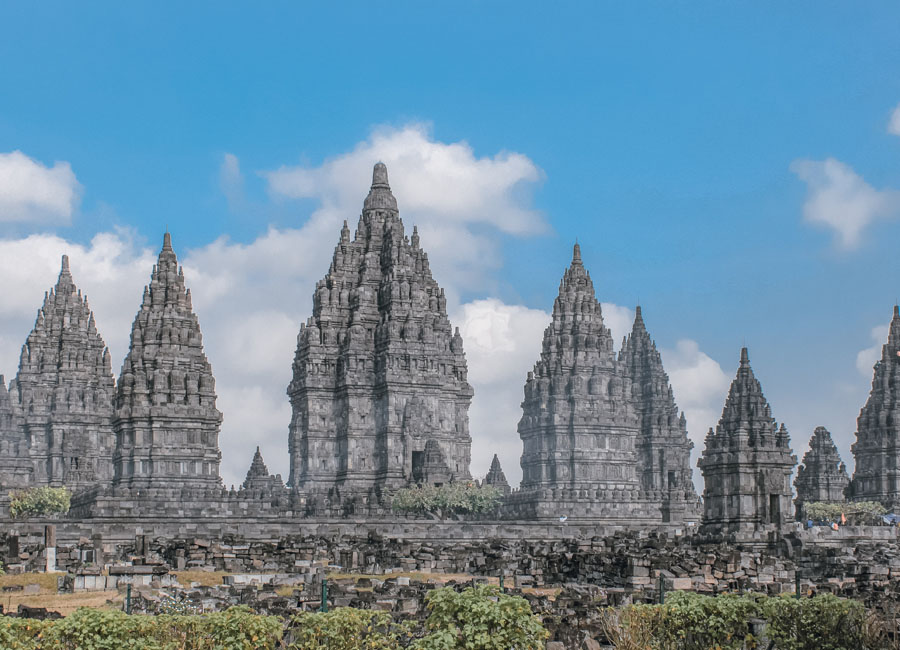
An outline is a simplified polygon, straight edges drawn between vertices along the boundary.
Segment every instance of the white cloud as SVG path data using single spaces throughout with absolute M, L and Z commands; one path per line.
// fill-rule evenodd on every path
M 219 180 L 220 188 L 225 196 L 231 208 L 234 209 L 240 206 L 244 198 L 244 181 L 238 157 L 231 153 L 225 153 L 219 171 Z
M 664 365 L 670 379 L 677 404 L 685 413 L 689 435 L 694 444 L 692 460 L 697 488 L 702 491 L 702 482 L 696 469 L 696 460 L 702 452 L 706 434 L 709 428 L 716 426 L 723 407 L 731 380 L 718 363 L 701 350 L 697 342 L 689 339 L 682 339 L 677 342 L 674 349 L 659 349 Z
M 603 302 L 601 305 L 601 311 L 604 323 L 610 331 L 614 345 L 619 349 L 624 337 L 631 333 L 634 321 L 634 310 L 612 303 Z
M 894 217 L 900 214 L 900 192 L 888 189 L 876 190 L 847 165 L 833 158 L 829 158 L 823 161 L 797 160 L 791 164 L 791 170 L 807 184 L 807 197 L 803 209 L 805 221 L 833 229 L 839 246 L 845 249 L 853 249 L 859 245 L 862 233 L 874 220 Z
M 471 301 L 452 314 L 452 321 L 459 326 L 464 343 L 469 371 L 469 380 L 476 392 L 470 411 L 470 431 L 473 438 L 472 475 L 479 478 L 487 473 L 493 454 L 497 453 L 510 485 L 516 485 L 521 479 L 520 459 L 522 448 L 517 428 L 520 417 L 526 377 L 540 355 L 543 333 L 551 318 L 549 313 L 517 305 L 508 305 L 494 298 Z
M 899 103 L 893 111 L 889 121 L 888 128 L 888 133 L 895 135 L 900 136 L 900 105 Z
M 883 345 L 887 340 L 889 332 L 889 325 L 880 325 L 872 328 L 870 335 L 873 345 L 858 352 L 856 360 L 856 367 L 861 376 L 871 380 L 873 376 L 873 372 L 874 364 L 881 358 Z
M 490 157 L 478 157 L 466 142 L 445 143 L 434 140 L 426 125 L 414 124 L 399 129 L 380 128 L 350 152 L 331 159 L 317 167 L 287 166 L 263 173 L 272 197 L 283 199 L 313 198 L 321 203 L 306 226 L 323 238 L 317 242 L 333 241 L 343 219 L 354 225 L 371 178 L 373 164 L 381 160 L 387 165 L 393 190 L 407 229 L 418 224 L 423 247 L 428 251 L 434 273 L 442 284 L 448 283 L 448 300 L 454 304 L 460 290 L 482 289 L 486 277 L 501 264 L 497 234 L 523 236 L 543 233 L 547 227 L 542 215 L 531 207 L 529 192 L 542 178 L 542 172 L 527 156 L 511 152 L 502 152 Z
M 79 202 L 82 189 L 73 172 L 69 163 L 57 161 L 52 167 L 48 167 L 17 150 L 9 153 L 0 153 L 0 222 L 47 223 L 68 224 Z

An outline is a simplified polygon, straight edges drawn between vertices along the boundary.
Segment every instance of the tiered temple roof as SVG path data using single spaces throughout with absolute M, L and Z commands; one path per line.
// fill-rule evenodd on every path
M 810 440 L 809 449 L 804 456 L 798 470 L 794 485 L 797 491 L 796 506 L 799 515 L 804 503 L 813 502 L 842 502 L 845 497 L 845 491 L 849 483 L 849 478 L 844 464 L 828 430 L 824 427 L 817 427 Z
M 693 444 L 688 438 L 685 417 L 676 404 L 668 376 L 663 368 L 661 356 L 647 330 L 642 315 L 641 306 L 636 306 L 633 330 L 623 344 L 619 357 L 624 374 L 630 380 L 631 394 L 640 416 L 640 432 L 636 444 L 641 484 L 644 491 L 665 503 L 665 519 L 674 521 L 683 518 L 687 511 L 692 514 L 699 500 L 693 485 L 690 455 Z
M 790 520 L 791 485 L 790 477 L 797 458 L 792 455 L 788 433 L 784 425 L 777 426 L 768 403 L 750 365 L 747 348 L 742 348 L 739 368 L 729 390 L 721 418 L 715 430 L 710 429 L 706 437 L 705 448 L 699 463 L 705 482 L 704 499 L 704 525 L 723 530 L 744 530 L 769 525 L 782 525 Z
M 271 490 L 283 488 L 283 484 L 280 475 L 270 475 L 263 458 L 258 445 L 241 489 L 252 489 Z
M 111 462 L 115 441 L 110 421 L 114 388 L 109 351 L 98 331 L 87 299 L 75 285 L 69 267 L 68 257 L 64 255 L 57 283 L 45 296 L 34 326 L 22 349 L 18 373 L 10 388 L 12 400 L 20 415 L 26 439 L 30 441 L 30 455 L 34 465 L 34 483 L 38 485 L 65 486 L 75 489 L 107 481 L 111 478 Z
M 499 489 L 505 494 L 510 493 L 510 487 L 504 472 L 503 471 L 497 454 L 494 454 L 490 468 L 485 478 L 484 483 Z
M 851 498 L 856 500 L 881 502 L 889 511 L 898 511 L 900 507 L 900 309 L 895 305 L 889 329 L 888 340 L 882 348 L 882 358 L 875 364 L 871 390 L 866 403 L 861 410 L 857 422 L 856 441 L 851 448 L 855 458 L 855 469 L 848 493 Z
M 158 261 L 152 272 L 150 284 L 144 290 L 143 300 L 133 324 L 130 348 L 123 365 L 115 403 L 116 410 L 114 423 L 118 444 L 115 455 L 115 484 L 136 487 L 189 488 L 220 487 L 218 435 L 222 417 L 216 406 L 215 383 L 211 367 L 203 350 L 199 321 L 192 308 L 190 289 L 185 288 L 183 270 L 178 263 L 167 232 Z
M 467 411 L 474 391 L 467 381 L 467 369 L 461 336 L 450 327 L 444 293 L 432 277 L 427 255 L 421 247 L 417 230 L 407 239 L 388 180 L 386 167 L 380 163 L 374 167 L 372 185 L 352 240 L 346 221 L 327 276 L 317 284 L 313 300 L 313 314 L 300 330 L 289 391 L 293 412 L 289 438 L 291 470 L 289 485 L 309 492 L 370 494 L 393 488 L 421 479 L 431 482 L 469 478 L 470 446 Z

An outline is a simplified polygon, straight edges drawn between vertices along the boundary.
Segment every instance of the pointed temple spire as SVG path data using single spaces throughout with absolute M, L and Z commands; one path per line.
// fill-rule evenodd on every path
M 266 490 L 279 489 L 283 487 L 281 477 L 270 475 L 262 456 L 258 445 L 245 479 L 241 487 L 242 490 L 255 489 Z
M 171 244 L 171 235 L 166 232 L 160 254 L 133 325 L 130 348 L 123 365 L 115 401 L 115 429 L 118 443 L 114 460 L 114 484 L 132 487 L 142 487 L 178 485 L 182 487 L 220 487 L 218 435 L 222 417 L 216 406 L 215 384 L 210 365 L 203 350 L 199 321 L 193 312 L 183 273 Z
M 795 501 L 798 518 L 802 515 L 803 504 L 811 502 L 843 502 L 845 497 L 844 493 L 849 483 L 846 467 L 842 461 L 829 431 L 824 427 L 817 427 L 809 442 L 809 449 L 804 456 L 794 483 L 798 495 Z
M 21 488 L 29 486 L 32 482 L 33 476 L 33 466 L 26 437 L 22 425 L 8 392 L 4 376 L 0 374 L 0 489 Z
M 783 424 L 779 428 L 771 414 L 771 409 L 751 368 L 746 346 L 741 351 L 739 368 L 729 390 L 721 418 L 716 428 L 707 434 L 704 452 L 698 464 L 704 477 L 704 525 L 711 531 L 749 531 L 759 527 L 784 525 L 790 520 L 791 476 L 797 458 L 792 455 L 788 433 Z
M 579 243 L 576 241 L 573 248 L 573 253 L 572 266 L 578 265 L 581 266 L 582 262 L 581 251 Z
M 895 304 L 889 328 L 888 338 L 882 349 L 881 359 L 874 365 L 873 380 L 868 398 L 857 419 L 856 441 L 851 447 L 855 460 L 855 469 L 848 493 L 849 498 L 859 501 L 878 501 L 891 512 L 900 512 L 900 419 L 897 415 L 897 407 L 900 402 L 900 310 Z
M 17 376 L 10 386 L 11 399 L 21 416 L 25 438 L 31 441 L 30 455 L 34 464 L 34 481 L 36 485 L 66 486 L 73 490 L 111 479 L 111 460 L 115 443 L 111 422 L 114 383 L 107 346 L 97 330 L 95 320 L 87 301 L 74 284 L 68 257 L 63 254 L 57 284 L 46 294 L 34 326 L 22 349 Z
M 446 297 L 431 273 L 427 255 L 419 246 L 417 230 L 409 242 L 388 181 L 387 167 L 379 162 L 373 169 L 372 183 L 352 241 L 342 233 L 327 275 L 315 285 L 312 315 L 299 332 L 292 379 L 288 389 L 294 415 L 289 435 L 290 486 L 323 496 L 334 490 L 362 502 L 375 502 L 384 491 L 421 481 L 469 480 L 470 444 L 467 413 L 473 392 L 468 380 L 462 338 L 455 333 L 448 318 Z
M 494 454 L 489 471 L 485 478 L 485 484 L 499 489 L 504 494 L 509 494 L 510 490 L 509 484 L 503 471 L 497 454 Z
M 637 305 L 632 331 L 625 342 L 619 356 L 619 362 L 625 375 L 630 381 L 634 400 L 641 419 L 640 431 L 635 444 L 643 489 L 649 494 L 658 494 L 664 503 L 664 521 L 681 520 L 687 517 L 696 520 L 699 516 L 696 506 L 698 499 L 693 483 L 690 455 L 693 444 L 688 437 L 685 418 L 676 405 L 672 388 L 663 366 L 661 356 L 644 323 L 641 307 Z

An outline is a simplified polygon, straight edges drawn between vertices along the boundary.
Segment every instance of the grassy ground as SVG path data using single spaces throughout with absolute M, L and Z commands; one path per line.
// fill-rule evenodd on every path
M 0 587 L 9 586 L 18 586 L 37 585 L 40 589 L 39 593 L 25 595 L 22 591 L 12 592 L 0 592 L 0 602 L 6 611 L 16 612 L 20 604 L 32 607 L 41 607 L 60 612 L 65 615 L 74 611 L 79 607 L 90 607 L 97 608 L 107 606 L 109 600 L 119 604 L 123 601 L 124 597 L 115 591 L 107 591 L 89 592 L 74 594 L 57 594 L 57 579 L 62 573 L 25 573 L 13 575 L 0 575 Z

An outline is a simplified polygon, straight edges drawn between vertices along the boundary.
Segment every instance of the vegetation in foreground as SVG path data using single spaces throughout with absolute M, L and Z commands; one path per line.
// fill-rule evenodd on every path
M 64 514 L 69 511 L 71 502 L 71 492 L 65 487 L 56 488 L 46 486 L 10 491 L 11 500 L 9 507 L 10 513 L 13 518 L 22 518 L 36 516 L 45 516 L 57 514 Z

